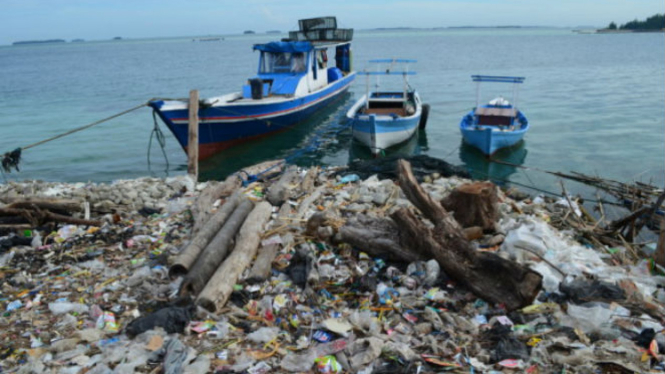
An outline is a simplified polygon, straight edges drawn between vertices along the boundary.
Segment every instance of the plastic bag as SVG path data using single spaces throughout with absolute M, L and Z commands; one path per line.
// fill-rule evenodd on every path
M 74 303 L 63 301 L 57 302 L 49 303 L 48 307 L 51 312 L 56 315 L 73 312 L 80 313 L 86 313 L 89 309 L 88 305 L 78 303 Z
M 182 333 L 191 320 L 193 309 L 192 307 L 167 307 L 145 316 L 137 318 L 128 324 L 125 331 L 130 336 L 134 336 L 157 327 L 161 327 L 168 333 Z

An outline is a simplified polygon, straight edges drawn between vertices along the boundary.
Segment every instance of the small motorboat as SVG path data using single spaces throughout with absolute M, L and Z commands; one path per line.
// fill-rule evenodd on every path
M 260 52 L 258 74 L 242 86 L 242 91 L 201 100 L 198 113 L 199 121 L 199 160 L 204 159 L 234 145 L 282 131 L 307 119 L 334 101 L 347 91 L 356 74 L 351 67 L 351 43 L 354 29 L 338 29 L 335 16 L 299 20 L 299 31 L 290 32 L 287 40 L 254 45 L 253 49 Z M 155 100 L 148 103 L 172 132 L 186 152 L 188 143 L 188 102 L 181 100 Z M 329 50 L 335 51 L 329 65 Z
M 387 68 L 374 72 L 364 71 L 357 74 L 367 75 L 367 93 L 360 98 L 347 112 L 347 118 L 352 124 L 353 138 L 368 147 L 374 156 L 380 155 L 388 148 L 407 141 L 413 137 L 419 127 L 424 128 L 430 106 L 423 105 L 417 91 L 408 84 L 408 75 L 415 75 L 415 72 L 408 70 L 408 63 L 413 63 L 417 60 L 395 59 L 382 59 L 380 60 L 370 60 L 370 63 L 388 64 Z M 382 75 L 401 75 L 404 80 L 404 86 L 402 91 L 378 90 L 378 78 Z M 377 89 L 369 91 L 369 80 L 372 75 L 377 76 Z M 404 68 L 395 72 L 394 67 L 398 64 L 404 64 Z
M 460 123 L 460 129 L 465 142 L 479 149 L 486 155 L 490 156 L 499 149 L 512 146 L 521 140 L 529 128 L 529 123 L 525 115 L 517 109 L 515 104 L 517 97 L 517 85 L 523 83 L 524 77 L 472 75 L 472 80 L 477 83 L 477 96 L 476 107 L 463 117 Z M 513 96 L 513 104 L 501 96 L 484 105 L 479 105 L 480 97 L 480 82 L 509 83 L 514 83 Z

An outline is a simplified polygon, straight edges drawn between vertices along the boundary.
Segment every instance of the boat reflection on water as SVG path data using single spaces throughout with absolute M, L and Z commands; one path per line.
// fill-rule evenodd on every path
M 524 140 L 520 141 L 513 146 L 501 149 L 495 153 L 490 158 L 474 147 L 468 144 L 462 140 L 459 153 L 460 158 L 465 164 L 473 179 L 482 180 L 489 180 L 498 185 L 504 185 L 509 182 L 509 177 L 517 171 L 517 166 L 512 166 L 507 164 L 518 165 L 524 164 L 527 154 L 526 144 Z M 501 161 L 506 163 L 495 162 Z
M 428 149 L 426 132 L 420 129 L 418 129 L 416 133 L 407 141 L 386 149 L 379 156 L 374 156 L 368 147 L 357 141 L 353 140 L 349 149 L 349 163 L 358 159 L 370 159 L 378 157 L 395 156 L 404 156 L 406 157 L 420 154 Z

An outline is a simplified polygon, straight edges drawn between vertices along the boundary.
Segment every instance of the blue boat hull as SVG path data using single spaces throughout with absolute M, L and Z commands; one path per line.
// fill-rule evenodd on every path
M 529 128 L 529 123 L 525 116 L 519 110 L 516 120 L 517 124 L 514 130 L 502 129 L 497 126 L 474 124 L 475 117 L 473 110 L 464 117 L 460 123 L 460 129 L 463 137 L 466 142 L 482 151 L 486 155 L 490 156 L 498 150 L 504 148 L 514 145 L 522 139 Z
M 232 146 L 257 138 L 267 136 L 286 129 L 305 120 L 324 107 L 330 104 L 346 92 L 355 77 L 355 73 L 351 73 L 321 90 L 305 96 L 278 101 L 272 100 L 256 100 L 256 104 L 233 105 L 229 104 L 199 108 L 199 159 L 204 159 Z M 165 101 L 151 101 L 149 104 L 172 132 L 182 147 L 186 151 L 188 143 L 188 110 L 185 105 L 173 110 L 164 109 Z

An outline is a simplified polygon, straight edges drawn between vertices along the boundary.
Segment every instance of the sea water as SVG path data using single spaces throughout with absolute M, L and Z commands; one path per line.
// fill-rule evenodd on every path
M 409 68 L 418 72 L 408 80 L 431 108 L 427 129 L 401 147 L 389 150 L 387 154 L 424 154 L 467 166 L 475 177 L 490 177 L 499 183 L 513 182 L 560 193 L 556 178 L 538 170 L 587 173 L 624 181 L 639 180 L 664 185 L 665 66 L 663 59 L 665 48 L 664 33 L 606 34 L 577 34 L 568 29 L 516 28 L 378 31 L 356 31 L 353 46 L 354 70 L 375 69 L 367 60 L 378 58 L 410 58 L 419 60 Z M 257 70 L 258 53 L 252 51 L 252 44 L 267 42 L 286 35 L 227 35 L 218 41 L 202 42 L 192 37 L 144 40 L 127 40 L 0 47 L 0 152 L 7 152 L 119 113 L 154 98 L 187 98 L 191 89 L 199 89 L 201 98 L 238 91 Z M 5 175 L 6 180 L 105 181 L 146 176 L 162 176 L 186 173 L 186 155 L 165 126 L 157 123 L 166 136 L 165 150 L 168 165 L 156 141 L 148 154 L 148 141 L 154 126 L 151 110 L 144 108 L 72 135 L 24 151 L 20 171 Z M 293 160 L 299 164 L 343 165 L 356 158 L 370 158 L 369 152 L 351 141 L 350 131 L 321 133 L 321 129 L 346 123 L 344 113 L 367 90 L 364 78 L 359 76 L 342 99 L 310 120 L 284 132 L 235 147 L 201 163 L 202 178 L 220 179 L 231 172 L 264 160 L 287 157 L 308 144 L 315 134 L 325 140 L 316 151 L 303 154 Z M 458 126 L 463 115 L 476 105 L 476 86 L 469 77 L 474 74 L 526 76 L 526 82 L 519 88 L 518 105 L 531 122 L 531 129 L 517 146 L 499 152 L 495 157 L 530 169 L 524 169 L 488 162 L 480 152 L 463 143 Z M 512 99 L 512 85 L 482 84 L 480 96 L 483 103 L 498 95 Z M 390 86 L 384 77 L 380 87 Z

